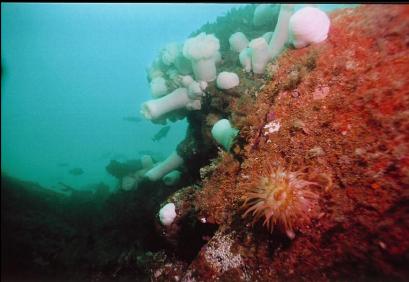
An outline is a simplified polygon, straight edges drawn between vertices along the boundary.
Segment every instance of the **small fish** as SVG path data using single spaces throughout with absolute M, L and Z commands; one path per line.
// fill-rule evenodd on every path
M 125 117 L 122 119 L 126 121 L 138 123 L 142 121 L 142 119 L 138 117 L 130 116 L 126 117 Z
M 156 133 L 152 139 L 152 141 L 156 142 L 166 137 L 170 129 L 170 126 L 166 126 L 164 127 L 163 127 Z
M 84 173 L 83 169 L 79 168 L 74 168 L 70 170 L 69 169 L 69 173 L 76 176 L 82 175 Z
M 68 165 L 68 163 L 58 163 L 57 165 L 60 167 L 67 167 Z

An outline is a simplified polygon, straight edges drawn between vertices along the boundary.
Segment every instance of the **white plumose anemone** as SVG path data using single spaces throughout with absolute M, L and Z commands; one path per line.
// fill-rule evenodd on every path
M 218 88 L 221 89 L 230 89 L 235 87 L 239 85 L 239 78 L 237 74 L 232 72 L 221 72 L 218 76 L 216 82 Z
M 194 74 L 196 81 L 213 81 L 216 77 L 216 61 L 218 57 L 218 51 L 220 47 L 219 40 L 212 34 L 208 35 L 203 32 L 195 37 L 187 39 L 184 44 L 183 49 L 183 55 L 191 61 Z
M 274 32 L 269 43 L 270 54 L 273 59 L 280 54 L 284 48 L 285 44 L 288 40 L 289 36 L 289 22 L 293 12 L 294 8 L 294 4 L 281 4 L 278 18 L 277 23 L 275 27 Z
M 168 89 L 166 84 L 166 80 L 162 77 L 158 76 L 160 77 L 156 77 L 150 82 L 150 86 L 151 92 L 152 97 L 157 98 L 161 97 L 167 94 L 168 93 Z
M 251 50 L 251 61 L 253 73 L 260 74 L 264 73 L 267 64 L 271 58 L 271 54 L 269 48 L 269 47 L 264 37 L 260 37 L 255 39 L 254 39 L 250 42 L 249 46 Z
M 184 162 L 182 158 L 178 155 L 176 151 L 174 151 L 167 159 L 161 162 L 149 170 L 145 175 L 149 180 L 154 181 L 158 180 L 160 179 L 171 171 L 176 169 L 180 167 L 183 163 Z
M 178 43 L 173 42 L 168 44 L 167 44 L 163 50 L 162 49 L 162 54 L 161 58 L 163 63 L 168 66 L 174 63 L 179 52 L 180 52 L 179 48 Z
M 201 99 L 191 99 L 188 93 L 188 89 L 184 88 L 178 88 L 171 93 L 158 99 L 155 99 L 144 102 L 141 107 L 141 113 L 146 119 L 151 120 L 158 120 L 168 113 L 177 110 L 181 109 L 194 110 L 199 110 L 201 106 Z
M 174 203 L 168 203 L 160 209 L 159 214 L 159 218 L 162 224 L 166 226 L 170 226 L 173 222 L 177 215 L 176 212 L 176 208 Z
M 212 135 L 215 140 L 224 147 L 225 150 L 229 151 L 233 143 L 234 139 L 237 135 L 239 131 L 236 129 L 231 127 L 231 125 L 228 119 L 221 119 L 213 125 L 211 132 Z
M 252 68 L 251 59 L 251 49 L 249 48 L 245 48 L 240 52 L 239 57 L 240 62 L 243 67 L 245 71 L 246 72 L 250 72 Z
M 322 42 L 327 38 L 330 26 L 330 20 L 327 14 L 323 11 L 317 8 L 311 7 L 304 7 L 296 12 L 291 16 L 289 24 L 290 36 L 290 40 L 295 48 L 302 48 L 308 46 L 309 44 Z
M 234 51 L 239 53 L 244 49 L 248 47 L 249 41 L 245 35 L 241 32 L 237 32 L 233 34 L 229 37 L 229 39 L 230 49 Z

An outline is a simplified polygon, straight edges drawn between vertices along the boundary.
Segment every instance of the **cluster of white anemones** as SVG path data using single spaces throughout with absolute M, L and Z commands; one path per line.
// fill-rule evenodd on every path
M 294 13 L 294 5 L 290 4 L 281 4 L 280 11 L 274 32 L 267 32 L 262 36 L 249 41 L 245 35 L 241 32 L 237 32 L 231 35 L 229 41 L 231 49 L 239 53 L 239 59 L 241 64 L 246 72 L 252 71 L 256 74 L 260 74 L 264 73 L 267 63 L 281 53 L 286 43 L 289 42 L 296 48 L 302 48 L 313 43 L 318 43 L 326 39 L 328 35 L 330 24 L 330 20 L 326 13 L 319 9 L 314 7 L 305 7 L 299 10 Z M 269 21 L 275 12 L 271 4 L 262 4 L 257 7 L 254 13 L 253 20 L 254 25 L 264 24 Z
M 167 119 L 174 121 L 185 116 L 186 111 L 200 110 L 208 83 L 216 81 L 216 86 L 220 89 L 227 91 L 238 86 L 240 82 L 237 74 L 230 72 L 222 72 L 217 75 L 217 64 L 221 61 L 220 46 L 219 40 L 212 34 L 203 33 L 188 39 L 182 44 L 173 42 L 166 45 L 148 70 L 148 78 L 153 99 L 142 104 L 141 113 L 145 118 L 155 123 L 166 123 Z M 279 7 L 278 19 L 274 31 L 268 32 L 260 37 L 249 40 L 243 32 L 237 32 L 231 35 L 229 39 L 230 49 L 238 53 L 239 60 L 245 71 L 257 74 L 263 74 L 269 61 L 270 61 L 281 53 L 286 43 L 290 42 L 295 48 L 301 48 L 313 43 L 318 43 L 326 39 L 329 31 L 330 21 L 326 13 L 317 8 L 307 6 L 294 12 L 295 8 L 294 4 L 281 4 L 280 6 L 269 4 L 257 5 L 253 17 L 253 25 L 256 27 L 273 21 Z M 174 151 L 169 157 L 146 172 L 145 176 L 154 181 L 167 176 L 165 183 L 174 183 L 174 178 L 180 177 L 180 173 L 172 173 L 183 164 L 183 159 Z M 212 129 L 212 135 L 216 141 L 226 149 L 230 150 L 234 138 L 238 134 L 238 130 L 232 128 L 228 119 L 222 119 L 215 123 Z

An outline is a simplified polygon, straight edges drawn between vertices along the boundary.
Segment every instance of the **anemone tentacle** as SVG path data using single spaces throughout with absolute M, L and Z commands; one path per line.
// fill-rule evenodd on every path
M 308 189 L 311 186 L 320 186 L 315 182 L 306 180 L 307 174 L 301 171 L 289 172 L 280 167 L 274 168 L 269 166 L 267 169 L 267 175 L 260 178 L 258 184 L 250 188 L 248 192 L 243 197 L 243 208 L 246 209 L 242 217 L 245 217 L 250 214 L 253 216 L 252 223 L 253 225 L 264 217 L 263 224 L 271 233 L 276 225 L 281 225 L 286 233 L 291 239 L 295 237 L 294 229 L 305 223 L 308 223 L 318 208 L 318 195 L 314 192 Z

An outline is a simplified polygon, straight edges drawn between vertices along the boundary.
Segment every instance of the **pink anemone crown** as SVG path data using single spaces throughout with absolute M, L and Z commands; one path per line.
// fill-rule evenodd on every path
M 306 173 L 301 171 L 291 172 L 286 172 L 280 167 L 275 169 L 269 168 L 268 176 L 263 176 L 257 185 L 244 195 L 244 200 L 243 207 L 247 209 L 243 215 L 244 217 L 251 213 L 253 217 L 252 224 L 254 224 L 264 217 L 264 224 L 271 233 L 275 225 L 281 225 L 284 229 L 288 237 L 292 239 L 295 237 L 294 228 L 309 223 L 312 217 L 317 214 L 318 206 L 318 195 L 309 189 L 310 186 L 319 185 L 318 183 L 305 180 Z

